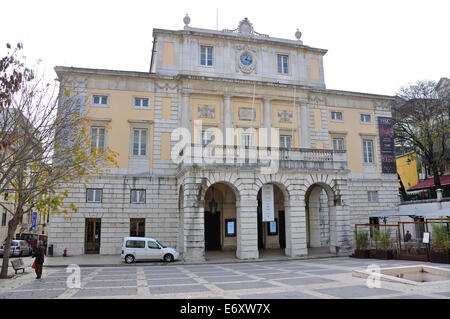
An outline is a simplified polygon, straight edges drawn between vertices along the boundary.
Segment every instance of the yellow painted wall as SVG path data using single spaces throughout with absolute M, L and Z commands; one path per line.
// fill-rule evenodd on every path
M 163 45 L 163 56 L 162 63 L 165 65 L 174 65 L 174 43 L 172 42 L 164 42 Z
M 316 80 L 320 80 L 320 75 L 319 60 L 316 58 L 311 58 L 310 61 L 310 75 L 311 79 Z
M 244 129 L 253 128 L 255 129 L 255 134 L 254 141 L 255 145 L 259 145 L 259 133 L 258 129 L 261 125 L 260 116 L 262 102 L 254 100 L 254 104 L 251 100 L 249 101 L 240 100 L 236 100 L 232 101 L 233 105 L 234 113 L 234 125 L 235 129 L 240 128 Z M 245 108 L 254 109 L 255 113 L 255 121 L 239 120 L 239 108 Z M 235 140 L 237 146 L 240 142 L 236 135 Z
M 195 97 L 195 96 L 191 99 L 192 111 L 192 143 L 196 143 L 200 140 L 200 136 L 201 132 L 197 132 L 197 131 L 194 127 L 194 120 L 200 120 L 206 125 L 201 127 L 204 130 L 210 127 L 219 127 L 221 120 L 221 98 L 204 98 L 199 96 Z M 215 119 L 205 118 L 198 118 L 198 105 L 208 105 L 215 106 Z
M 280 129 L 280 136 L 283 131 L 281 130 L 289 131 L 293 133 L 293 147 L 299 147 L 298 134 L 298 109 L 293 107 L 292 105 L 277 104 L 275 101 L 272 105 L 272 127 Z M 280 110 L 288 111 L 293 113 L 293 123 L 282 123 L 278 122 L 278 115 L 277 115 Z
M 165 119 L 170 120 L 171 118 L 171 98 L 163 97 L 162 100 L 162 119 Z
M 319 109 L 314 109 L 314 118 L 315 128 L 320 129 L 322 128 L 322 111 Z
M 165 132 L 161 133 L 161 152 L 160 157 L 161 155 L 161 160 L 170 160 L 171 158 L 171 133 L 169 132 Z
M 416 162 L 417 154 L 414 153 L 396 158 L 397 171 L 399 174 L 403 183 L 404 187 L 407 189 L 417 184 L 418 180 L 417 164 Z M 408 159 L 410 160 L 408 164 Z
M 374 111 L 364 109 L 331 107 L 327 107 L 327 111 L 328 127 L 329 131 L 347 132 L 344 143 L 347 153 L 347 161 L 349 169 L 354 173 L 363 173 L 363 148 L 362 143 L 364 138 L 359 133 L 364 133 L 368 134 L 368 138 L 373 139 L 374 159 L 377 168 L 377 172 L 380 173 L 380 165 L 378 155 L 378 135 Z M 339 122 L 331 121 L 330 116 L 331 111 L 339 111 L 343 112 L 343 121 Z M 364 124 L 360 123 L 360 113 L 364 113 L 371 114 L 372 123 L 368 124 Z M 329 134 L 330 147 L 332 148 L 332 136 Z
M 107 119 L 112 119 L 108 124 L 110 128 L 107 133 L 106 142 L 106 146 L 119 153 L 118 162 L 120 168 L 129 168 L 129 161 L 131 137 L 131 125 L 127 120 L 148 120 L 152 121 L 154 118 L 154 93 L 148 92 L 112 90 L 98 89 L 88 89 L 86 101 L 86 115 L 88 118 Z M 109 96 L 109 107 L 99 107 L 91 105 L 91 96 L 94 94 L 101 94 Z M 149 132 L 148 141 L 149 139 L 148 151 L 150 162 L 150 169 L 153 165 L 153 124 L 146 125 L 141 128 L 148 128 Z M 134 97 L 148 97 L 150 100 L 150 109 L 137 109 L 133 107 Z

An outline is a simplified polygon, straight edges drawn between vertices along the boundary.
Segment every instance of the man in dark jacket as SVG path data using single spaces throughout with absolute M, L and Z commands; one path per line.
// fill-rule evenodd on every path
M 40 240 L 36 249 L 35 256 L 35 267 L 36 279 L 40 279 L 42 274 L 42 270 L 45 256 L 45 251 L 41 241 Z

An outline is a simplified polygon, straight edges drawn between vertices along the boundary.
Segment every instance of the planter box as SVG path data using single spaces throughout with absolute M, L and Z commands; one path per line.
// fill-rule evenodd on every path
M 375 257 L 376 259 L 380 259 L 385 260 L 394 259 L 394 254 L 392 250 L 376 250 L 375 253 Z
M 430 250 L 430 262 L 437 263 L 441 263 L 450 264 L 450 250 L 444 250 L 438 251 L 434 250 Z
M 352 257 L 357 258 L 369 258 L 369 250 L 364 250 L 356 249 Z
M 374 249 L 370 249 L 369 252 L 369 258 L 376 258 L 375 254 L 376 256 L 376 250 Z

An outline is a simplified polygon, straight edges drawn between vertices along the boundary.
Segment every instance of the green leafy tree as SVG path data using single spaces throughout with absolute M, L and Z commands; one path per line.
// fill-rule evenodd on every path
M 36 76 L 38 68 L 29 68 L 17 57 L 22 47 L 20 43 L 14 50 L 8 45 L 8 55 L 0 61 L 0 81 L 1 85 L 0 104 L 0 193 L 8 193 L 8 200 L 15 205 L 0 204 L 11 216 L 8 225 L 8 230 L 0 278 L 7 278 L 8 260 L 11 240 L 23 216 L 37 210 L 44 214 L 64 214 L 65 218 L 70 219 L 70 213 L 76 212 L 77 208 L 72 204 L 66 208 L 64 202 L 72 183 L 85 183 L 90 181 L 93 176 L 100 175 L 109 167 L 117 165 L 116 159 L 118 154 L 109 148 L 99 149 L 92 147 L 90 139 L 90 124 L 86 117 L 80 115 L 79 105 L 75 103 L 77 96 L 60 86 L 56 82 L 46 83 L 43 76 Z
M 450 115 L 450 102 L 448 94 L 438 94 L 436 83 L 432 81 L 420 81 L 415 84 L 400 89 L 392 106 L 395 138 L 397 144 L 407 148 L 411 148 L 418 154 L 422 161 L 431 172 L 434 178 L 434 183 L 436 188 L 441 188 L 440 177 L 443 168 L 450 160 L 450 123 L 449 119 Z

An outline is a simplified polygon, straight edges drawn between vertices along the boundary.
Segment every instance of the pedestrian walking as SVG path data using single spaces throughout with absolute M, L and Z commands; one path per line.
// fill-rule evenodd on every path
M 45 257 L 45 252 L 43 244 L 42 246 L 42 241 L 39 241 L 35 252 L 35 260 L 34 264 L 35 266 L 36 279 L 40 279 L 42 275 L 42 270 Z

